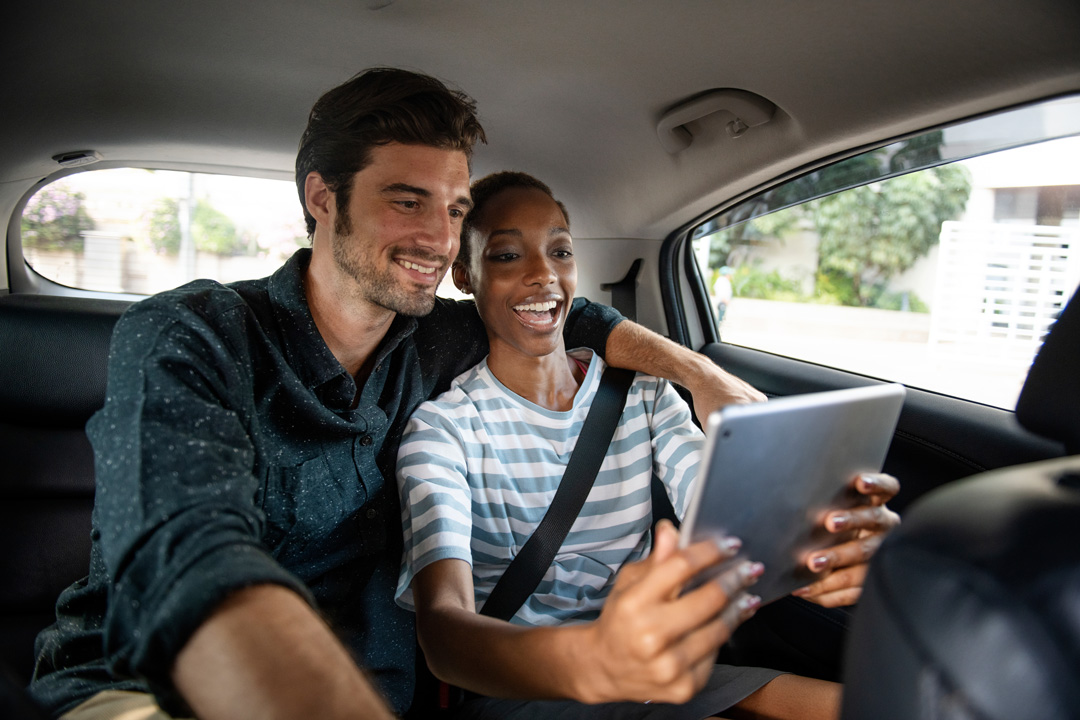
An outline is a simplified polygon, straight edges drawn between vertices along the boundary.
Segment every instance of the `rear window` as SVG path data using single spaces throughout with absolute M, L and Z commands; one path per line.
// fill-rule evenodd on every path
M 196 278 L 212 278 L 223 282 L 267 276 L 298 248 L 308 244 L 296 186 L 293 182 L 235 176 L 138 169 L 107 169 L 71 175 L 40 189 L 28 202 L 21 216 L 22 256 L 35 272 L 59 284 L 92 291 L 149 294 L 172 288 Z

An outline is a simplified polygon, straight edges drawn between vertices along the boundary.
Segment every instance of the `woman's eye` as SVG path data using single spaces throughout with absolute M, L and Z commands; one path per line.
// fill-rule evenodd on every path
M 519 256 L 515 253 L 509 252 L 504 252 L 506 253 L 501 253 L 491 256 L 491 259 L 497 262 L 508 262 L 514 260 Z
M 556 258 L 563 259 L 573 257 L 573 252 L 568 249 L 560 249 L 554 251 L 553 254 Z

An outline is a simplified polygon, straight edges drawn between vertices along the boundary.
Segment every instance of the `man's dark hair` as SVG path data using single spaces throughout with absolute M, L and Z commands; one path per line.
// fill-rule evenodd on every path
M 570 225 L 569 215 L 565 206 L 561 201 L 555 198 L 549 186 L 533 176 L 526 173 L 514 171 L 501 171 L 486 176 L 473 182 L 471 186 L 471 196 L 473 205 L 463 222 L 458 260 L 467 265 L 470 259 L 471 245 L 471 235 L 477 228 L 487 203 L 501 192 L 512 189 L 535 189 L 541 191 L 553 200 L 560 209 L 566 221 L 568 230 Z
M 296 161 L 296 183 L 304 213 L 309 239 L 314 234 L 316 223 L 305 204 L 305 185 L 308 174 L 313 171 L 318 172 L 329 189 L 333 191 L 339 208 L 347 208 L 354 175 L 369 164 L 372 148 L 391 143 L 414 144 L 461 151 L 470 156 L 475 142 L 486 142 L 484 131 L 477 118 L 475 101 L 461 91 L 448 89 L 441 81 L 426 75 L 393 68 L 371 68 L 323 94 L 312 108 L 306 129 L 301 139 Z

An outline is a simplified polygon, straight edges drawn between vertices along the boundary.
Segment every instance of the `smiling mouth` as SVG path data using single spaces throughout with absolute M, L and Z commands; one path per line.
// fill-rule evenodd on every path
M 528 326 L 539 329 L 548 329 L 557 323 L 559 313 L 558 309 L 560 304 L 556 299 L 542 302 L 537 302 L 517 305 L 512 308 L 521 321 Z
M 438 272 L 438 267 L 420 264 L 416 262 L 405 259 L 396 259 L 395 262 L 400 266 L 408 270 L 414 271 L 426 276 L 434 278 Z

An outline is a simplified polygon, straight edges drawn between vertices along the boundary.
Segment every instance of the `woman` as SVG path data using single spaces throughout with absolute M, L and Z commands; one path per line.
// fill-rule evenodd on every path
M 677 532 L 662 522 L 651 539 L 650 481 L 654 472 L 661 478 L 678 515 L 683 515 L 704 437 L 691 421 L 689 409 L 667 381 L 638 375 L 629 392 L 625 409 L 591 493 L 547 575 L 509 623 L 476 614 L 508 564 L 538 524 L 554 494 L 603 370 L 603 361 L 588 351 L 566 352 L 561 329 L 576 288 L 576 267 L 566 211 L 542 182 L 522 173 L 499 173 L 473 183 L 473 201 L 453 275 L 457 287 L 474 295 L 488 332 L 491 353 L 484 362 L 459 377 L 447 393 L 417 409 L 402 440 L 398 468 L 406 548 L 398 591 L 399 603 L 416 609 L 420 642 L 433 673 L 441 679 L 485 696 L 469 700 L 461 711 L 467 717 L 712 717 L 719 713 L 756 713 L 755 717 L 835 718 L 839 705 L 839 685 L 760 669 L 713 665 L 717 649 L 760 602 L 746 591 L 763 569 L 747 561 L 727 570 L 718 581 L 681 595 L 680 587 L 700 570 L 730 558 L 738 542 L 702 543 L 677 551 Z M 810 595 L 849 590 L 861 582 L 857 553 L 850 547 L 839 564 L 852 565 L 807 590 Z M 868 504 L 880 505 L 894 490 L 888 482 L 868 495 Z M 889 523 L 848 513 L 871 532 L 882 532 Z

